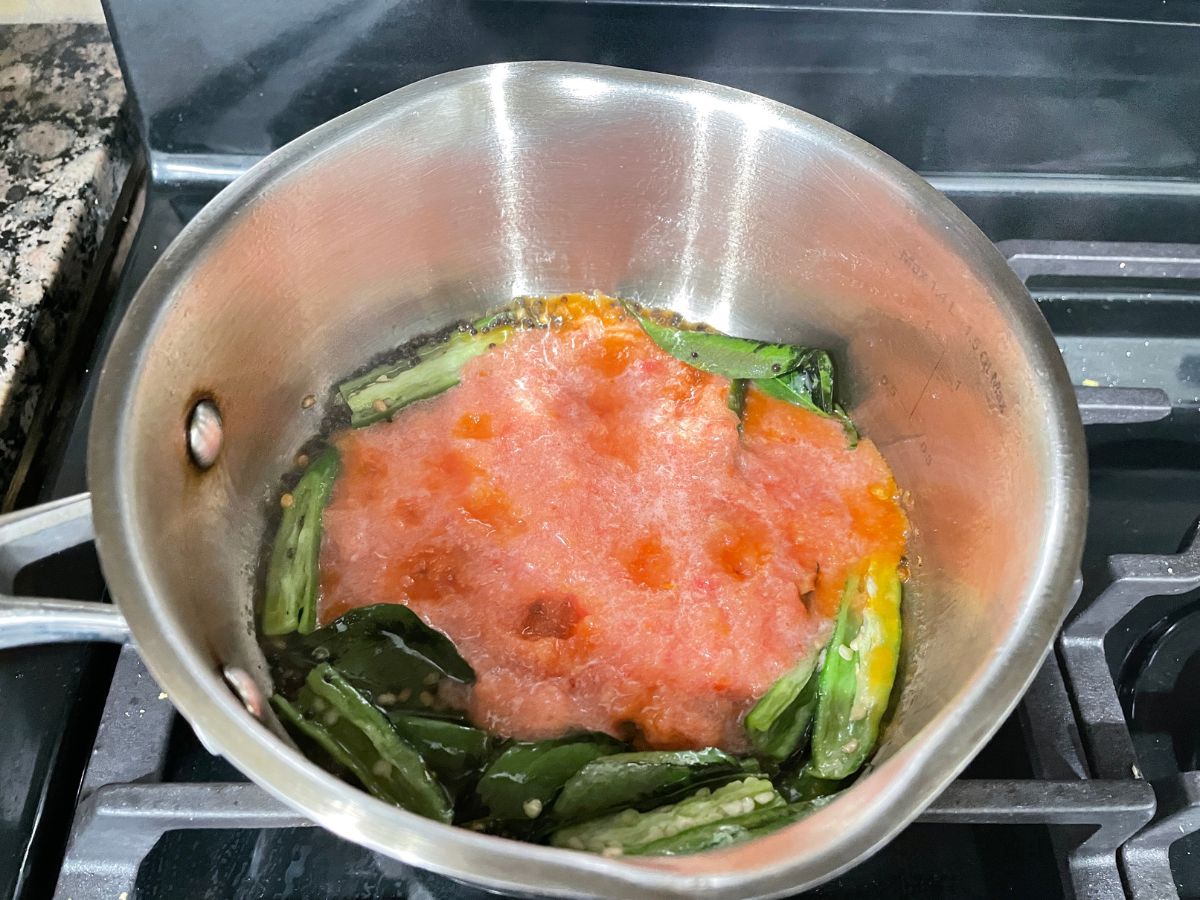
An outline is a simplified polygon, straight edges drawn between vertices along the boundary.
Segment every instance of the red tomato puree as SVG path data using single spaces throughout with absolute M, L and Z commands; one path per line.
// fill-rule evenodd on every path
M 465 366 L 460 386 L 404 409 L 394 420 L 339 435 L 342 471 L 323 521 L 321 622 L 325 623 L 353 607 L 381 602 L 406 603 L 453 641 L 479 677 L 465 699 L 472 721 L 502 735 L 535 740 L 578 730 L 604 731 L 651 748 L 746 747 L 739 719 L 772 683 L 829 634 L 847 568 L 875 553 L 900 561 L 906 524 L 888 466 L 869 439 L 851 450 L 841 424 L 749 390 L 742 434 L 727 402 L 731 383 L 672 359 L 612 302 L 571 295 L 551 302 L 565 321 L 551 329 L 522 331 Z

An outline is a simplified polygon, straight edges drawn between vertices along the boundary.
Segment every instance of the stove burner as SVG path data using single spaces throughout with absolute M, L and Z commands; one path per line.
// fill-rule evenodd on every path
M 1176 712 L 1195 704 L 1200 695 L 1200 599 L 1192 593 L 1187 602 L 1160 620 L 1146 635 L 1127 664 L 1128 671 L 1120 685 L 1123 704 L 1129 712 L 1135 747 L 1144 775 L 1152 779 L 1164 774 L 1200 769 L 1200 717 L 1182 718 Z

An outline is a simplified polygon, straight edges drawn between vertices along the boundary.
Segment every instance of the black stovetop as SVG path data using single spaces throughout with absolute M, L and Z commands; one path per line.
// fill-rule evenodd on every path
M 112 277 L 99 287 L 61 385 L 39 413 L 48 426 L 18 496 L 25 503 L 84 490 L 84 452 L 95 366 L 135 288 L 175 234 L 221 186 L 268 150 L 349 107 L 430 73 L 500 59 L 563 57 L 679 72 L 745 87 L 800 106 L 849 128 L 931 177 L 1000 244 L 1047 314 L 1076 384 L 1097 386 L 1092 415 L 1111 419 L 1113 402 L 1132 402 L 1142 422 L 1090 426 L 1091 506 L 1080 611 L 1020 709 L 932 810 L 876 856 L 812 896 L 851 897 L 886 891 L 897 897 L 1087 896 L 1200 897 L 1200 717 L 1200 551 L 1178 555 L 1200 510 L 1200 120 L 1186 112 L 1200 106 L 1200 9 L 1172 0 L 1133 16 L 1124 2 L 1059 0 L 1029 11 L 1007 0 L 942 3 L 838 3 L 521 0 L 170 2 L 106 2 L 148 160 L 140 190 L 129 192 L 129 230 L 112 234 Z M 0 798 L 0 896 L 119 897 L 483 897 L 482 893 L 395 863 L 308 826 L 206 751 L 164 701 L 130 649 L 42 647 L 0 655 L 0 757 L 7 767 Z M 83 548 L 27 571 L 23 591 L 101 599 L 104 591 L 92 551 Z M 1161 388 L 1167 395 L 1123 397 L 1099 388 Z
M 1200 266 L 1200 247 L 1022 242 L 1001 244 L 1053 322 L 1076 382 L 1101 381 L 1085 398 L 1091 419 L 1149 420 L 1090 426 L 1091 504 L 1080 611 L 1023 703 L 964 774 L 922 818 L 870 860 L 811 894 L 818 897 L 858 897 L 886 890 L 898 897 L 1126 897 L 1200 897 L 1200 729 L 1191 711 L 1200 679 L 1200 544 L 1184 553 L 1200 509 L 1200 404 L 1190 395 L 1104 391 L 1106 381 L 1136 385 L 1165 369 L 1187 373 L 1189 354 L 1200 350 L 1200 330 L 1183 315 L 1168 336 L 1151 328 L 1159 303 L 1200 309 L 1200 293 L 1188 280 L 1189 267 Z M 44 784 L 66 783 L 41 817 L 36 849 L 43 855 L 25 883 L 25 896 L 94 897 L 180 898 L 359 897 L 483 898 L 485 893 L 392 861 L 309 826 L 206 750 L 164 700 L 131 647 L 120 652 L 51 650 L 85 668 L 68 715 L 43 724 L 48 733 L 67 729 L 57 763 L 43 763 Z M 195 212 L 175 193 L 153 191 L 114 299 L 136 286 L 138 253 L 166 240 L 153 217 L 155 203 Z M 59 559 L 29 573 L 30 589 L 60 590 L 65 570 L 77 584 L 100 586 L 82 554 L 70 561 Z M 49 475 L 68 492 L 87 417 L 78 413 Z M 98 716 L 101 730 L 75 806 L 80 750 L 90 750 Z M 1101 639 L 1089 641 L 1088 614 L 1115 604 L 1102 621 Z M 1078 686 L 1106 685 L 1111 706 L 1093 696 Z M 55 857 L 73 827 L 64 861 Z M 1184 354 L 1168 364 L 1172 346 Z M 1117 735 L 1111 721 L 1128 722 Z

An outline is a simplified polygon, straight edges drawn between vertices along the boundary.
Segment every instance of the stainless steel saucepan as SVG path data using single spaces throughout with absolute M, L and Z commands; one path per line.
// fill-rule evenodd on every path
M 1046 653 L 1069 603 L 1084 534 L 1086 465 L 1079 415 L 1059 352 L 1034 303 L 985 236 L 927 183 L 876 149 L 819 119 L 753 95 L 683 78 L 577 64 L 519 63 L 452 72 L 396 91 L 318 128 L 269 156 L 224 191 L 187 226 L 146 279 L 119 329 L 101 375 L 90 440 L 89 473 L 96 542 L 110 590 L 150 671 L 206 743 L 261 785 L 329 830 L 407 862 L 492 887 L 571 895 L 737 897 L 777 895 L 820 883 L 869 855 L 910 822 L 966 764 L 1012 709 Z M 873 766 L 843 797 L 806 820 L 762 840 L 697 857 L 617 860 L 506 840 L 434 823 L 383 803 L 317 768 L 256 717 L 271 684 L 253 635 L 256 562 L 275 483 L 318 424 L 337 380 L 379 352 L 517 295 L 596 289 L 673 309 L 736 334 L 829 347 L 840 361 L 854 418 L 882 450 L 910 497 L 912 577 L 904 601 L 905 635 L 897 697 Z M 120 636 L 119 614 L 95 604 L 9 602 L 0 625 L 0 644 Z M 11 516 L 0 525 L 0 556 L 8 566 L 87 536 L 86 499 Z M 222 675 L 246 672 L 235 695 Z

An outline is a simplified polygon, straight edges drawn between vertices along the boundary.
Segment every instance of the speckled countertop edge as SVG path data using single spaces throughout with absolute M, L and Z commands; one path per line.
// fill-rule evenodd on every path
M 132 144 L 120 114 L 125 92 L 106 26 L 96 24 L 0 25 L 0 491 L 8 486 L 33 421 L 44 386 L 56 363 L 73 315 L 80 309 L 83 291 L 96 260 L 96 252 L 130 167 Z

